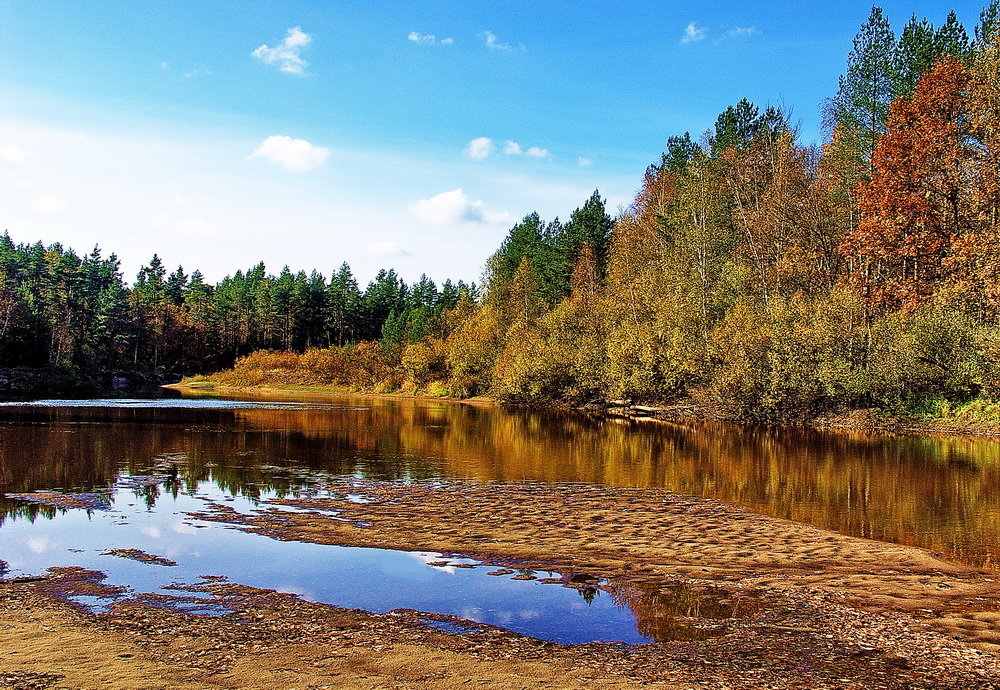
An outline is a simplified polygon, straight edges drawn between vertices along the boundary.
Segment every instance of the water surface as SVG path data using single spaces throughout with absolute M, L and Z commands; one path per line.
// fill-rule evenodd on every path
M 153 593 L 174 581 L 195 582 L 202 575 L 223 575 L 241 583 L 296 592 L 309 599 L 378 611 L 402 607 L 460 616 L 559 641 L 618 640 L 632 642 L 667 636 L 665 621 L 685 617 L 684 594 L 614 591 L 613 583 L 588 591 L 486 575 L 487 566 L 468 569 L 429 566 L 436 554 L 417 554 L 280 542 L 185 517 L 212 499 L 243 510 L 261 509 L 257 501 L 313 490 L 327 477 L 354 477 L 407 482 L 457 479 L 580 482 L 636 487 L 659 487 L 736 502 L 763 513 L 800 520 L 849 534 L 926 547 L 975 564 L 1000 557 L 1000 442 L 988 440 L 705 425 L 684 426 L 620 422 L 574 413 L 526 411 L 423 401 L 319 396 L 308 402 L 203 398 L 163 400 L 61 401 L 0 405 L 0 494 L 53 490 L 104 495 L 107 509 L 63 511 L 38 503 L 0 497 L 0 558 L 19 574 L 40 572 L 54 565 L 75 565 L 107 571 L 110 582 Z M 137 548 L 178 561 L 178 567 L 153 566 L 101 554 L 111 548 Z

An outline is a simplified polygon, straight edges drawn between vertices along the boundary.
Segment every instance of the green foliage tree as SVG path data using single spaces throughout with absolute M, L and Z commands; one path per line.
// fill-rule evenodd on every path
M 827 122 L 830 127 L 838 126 L 853 133 L 858 139 L 860 155 L 864 161 L 870 162 L 878 136 L 884 133 L 890 103 L 897 92 L 896 79 L 897 70 L 896 39 L 889 22 L 880 7 L 875 6 L 855 37 L 845 73 L 840 77 L 837 95 L 828 103 L 826 115 Z

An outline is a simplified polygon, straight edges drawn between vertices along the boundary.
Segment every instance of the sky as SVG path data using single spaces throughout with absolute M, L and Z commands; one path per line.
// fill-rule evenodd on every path
M 390 0 L 142 0 L 0 0 L 0 226 L 17 242 L 57 242 L 85 254 L 96 244 L 119 257 L 127 280 L 157 252 L 169 268 L 200 269 L 211 282 L 263 260 L 270 271 L 319 269 L 326 276 L 347 260 L 363 285 L 381 268 L 394 267 L 409 282 L 421 275 L 474 281 L 513 223 L 532 211 L 564 220 L 598 188 L 614 215 L 632 200 L 647 165 L 658 160 L 667 137 L 689 131 L 697 137 L 711 126 L 720 111 L 742 98 L 790 110 L 805 142 L 822 142 L 821 102 L 835 93 L 853 38 L 872 6 L 864 2 L 665 2 Z M 971 32 L 983 3 L 888 2 L 881 4 L 897 31 L 913 12 L 938 25 L 953 8 Z

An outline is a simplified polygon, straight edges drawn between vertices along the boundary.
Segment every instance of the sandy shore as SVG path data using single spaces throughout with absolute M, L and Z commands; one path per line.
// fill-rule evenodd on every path
M 455 687 L 464 683 L 484 687 L 636 687 L 649 684 L 677 688 L 1000 688 L 1000 584 L 997 576 L 948 563 L 923 550 L 858 539 L 760 515 L 732 505 L 658 490 L 526 483 L 398 484 L 356 481 L 329 489 L 369 497 L 370 503 L 316 497 L 282 501 L 305 511 L 240 515 L 219 504 L 201 516 L 278 538 L 337 544 L 427 550 L 471 556 L 491 564 L 599 577 L 635 612 L 641 630 L 667 641 L 631 647 L 609 644 L 563 646 L 488 627 L 461 635 L 431 629 L 415 611 L 377 615 L 304 602 L 290 596 L 222 582 L 205 587 L 235 613 L 219 616 L 190 616 L 140 604 L 119 604 L 100 616 L 85 614 L 58 600 L 61 592 L 99 589 L 99 574 L 64 570 L 43 581 L 0 583 L 0 685 L 6 687 L 138 688 L 167 687 Z M 670 640 L 679 620 L 668 595 L 680 586 L 730 604 L 735 616 L 711 622 L 711 636 Z M 310 510 L 339 511 L 340 520 Z
M 372 398 L 406 400 L 418 400 L 467 404 L 472 405 L 494 406 L 498 404 L 495 399 L 483 396 L 464 398 L 403 393 L 377 393 L 361 391 L 353 391 L 341 388 L 317 386 L 266 386 L 244 387 L 223 385 L 212 382 L 197 382 L 169 384 L 160 388 L 182 391 L 190 394 L 217 395 L 233 395 L 242 397 L 271 399 L 313 401 L 334 396 L 347 396 L 359 398 Z

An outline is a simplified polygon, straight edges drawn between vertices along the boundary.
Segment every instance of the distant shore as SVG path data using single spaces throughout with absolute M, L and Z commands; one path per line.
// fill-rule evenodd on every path
M 60 367 L 12 367 L 0 368 L 0 398 L 25 399 L 44 397 L 92 397 L 106 395 L 120 395 L 129 393 L 154 391 L 166 384 L 174 383 L 181 379 L 181 375 L 161 372 L 84 368 L 73 366 Z

